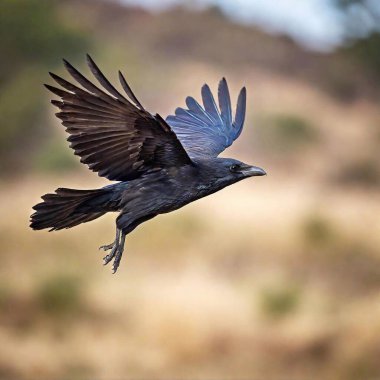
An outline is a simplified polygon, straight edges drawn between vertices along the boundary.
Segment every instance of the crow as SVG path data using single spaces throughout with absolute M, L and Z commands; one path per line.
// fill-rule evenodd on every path
M 35 230 L 48 229 L 52 231 L 72 227 L 96 219 L 108 212 L 119 212 L 116 222 L 116 236 L 113 242 L 99 248 L 110 252 L 103 259 L 105 265 L 113 260 L 113 274 L 117 271 L 121 260 L 126 236 L 142 223 L 158 215 L 176 210 L 191 202 L 216 192 L 225 187 L 249 177 L 266 175 L 265 170 L 230 158 L 218 158 L 219 154 L 239 137 L 244 124 L 246 108 L 246 88 L 242 88 L 239 94 L 234 119 L 232 113 L 229 91 L 225 77 L 220 81 L 218 89 L 219 109 L 207 83 L 201 89 L 203 107 L 192 97 L 186 97 L 187 109 L 179 108 L 165 120 L 158 114 L 152 114 L 145 109 L 133 93 L 123 74 L 119 70 L 119 79 L 125 94 L 120 93 L 106 78 L 88 54 L 87 63 L 92 73 L 103 89 L 91 82 L 68 62 L 63 59 L 66 70 L 78 84 L 74 84 L 52 73 L 48 73 L 61 88 L 45 84 L 46 88 L 61 99 L 50 102 L 61 111 L 56 114 L 69 135 L 68 142 L 80 160 L 100 176 L 116 182 L 99 189 L 85 190 L 59 188 L 52 194 L 46 194 L 41 197 L 43 201 L 34 206 L 30 227 Z

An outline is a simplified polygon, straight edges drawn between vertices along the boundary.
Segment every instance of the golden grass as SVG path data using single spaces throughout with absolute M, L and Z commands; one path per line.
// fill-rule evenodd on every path
M 0 368 L 5 377 L 96 378 L 160 378 L 164 377 L 205 378 L 249 378 L 265 376 L 281 378 L 284 373 L 295 378 L 313 375 L 346 378 L 353 373 L 368 375 L 379 374 L 380 369 L 375 358 L 378 351 L 380 309 L 376 308 L 380 283 L 379 268 L 377 202 L 369 200 L 366 194 L 343 195 L 339 192 L 316 193 L 294 181 L 277 186 L 273 175 L 260 181 L 247 181 L 171 214 L 159 217 L 141 227 L 128 237 L 125 256 L 118 274 L 112 275 L 108 267 L 102 267 L 98 246 L 112 240 L 114 232 L 113 216 L 71 230 L 54 233 L 30 231 L 27 225 L 29 210 L 40 194 L 58 185 L 57 178 L 45 177 L 24 179 L 1 187 L 1 209 L 4 216 L 0 222 L 2 290 Z M 60 178 L 58 182 L 86 188 L 97 186 L 102 181 L 89 176 Z M 315 223 L 313 218 L 321 218 L 324 228 L 332 231 L 328 238 L 311 237 L 307 229 Z M 357 219 L 347 216 L 359 209 L 362 216 Z M 351 251 L 354 241 L 359 249 Z M 58 286 L 67 288 L 63 295 Z

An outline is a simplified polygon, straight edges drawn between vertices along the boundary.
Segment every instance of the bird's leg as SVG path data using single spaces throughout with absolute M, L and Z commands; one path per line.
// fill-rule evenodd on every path
M 124 250 L 124 246 L 125 242 L 126 234 L 119 229 L 117 229 L 115 241 L 107 246 L 103 246 L 106 248 L 100 247 L 106 250 L 107 249 L 112 249 L 110 253 L 106 255 L 103 259 L 104 265 L 107 265 L 110 261 L 114 260 L 113 267 L 113 273 L 117 273 L 116 272 L 120 264 L 121 257 Z
M 104 250 L 111 249 L 112 249 L 110 253 L 106 255 L 103 259 L 104 265 L 107 265 L 114 257 L 118 249 L 120 241 L 120 237 L 121 231 L 117 227 L 115 241 L 111 244 L 107 246 L 104 246 L 107 248 L 103 248 Z
M 120 263 L 124 249 L 124 247 L 126 235 L 127 234 L 123 233 L 121 235 L 120 243 L 119 241 L 118 247 L 115 253 L 115 256 L 113 264 L 113 273 L 116 273 L 117 270 L 120 264 Z
M 99 251 L 101 249 L 105 251 L 112 249 L 116 244 L 117 246 L 120 238 L 120 231 L 117 227 L 116 232 L 116 236 L 114 242 L 110 243 L 112 244 L 104 245 L 99 247 Z

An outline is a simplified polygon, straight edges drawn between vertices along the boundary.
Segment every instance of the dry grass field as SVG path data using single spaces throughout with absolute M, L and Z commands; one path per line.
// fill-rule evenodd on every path
M 86 185 L 95 185 L 94 177 L 29 178 L 1 187 L 1 209 L 4 216 L 1 222 L 2 257 L 0 294 L 1 320 L 0 366 L 3 378 L 119 378 L 127 374 L 132 378 L 240 378 L 281 377 L 284 373 L 293 378 L 327 378 L 356 379 L 379 375 L 380 300 L 379 296 L 380 274 L 378 197 L 369 202 L 361 192 L 343 196 L 337 190 L 321 195 L 294 181 L 282 181 L 282 189 L 273 175 L 262 181 L 241 184 L 170 215 L 160 217 L 139 228 L 127 241 L 127 253 L 119 272 L 115 275 L 101 265 L 101 253 L 95 248 L 113 237 L 113 220 L 111 216 L 73 230 L 54 233 L 35 233 L 27 229 L 28 210 L 39 194 L 60 180 Z M 15 352 L 22 360 L 15 360 Z

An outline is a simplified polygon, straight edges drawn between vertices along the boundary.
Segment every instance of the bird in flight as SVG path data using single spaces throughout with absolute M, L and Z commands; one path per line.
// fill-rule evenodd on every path
M 34 206 L 30 227 L 35 230 L 47 229 L 56 230 L 72 227 L 95 219 L 109 212 L 119 212 L 116 222 L 116 236 L 113 243 L 99 247 L 109 253 L 103 258 L 105 265 L 113 260 L 113 274 L 117 271 L 121 260 L 126 236 L 140 224 L 158 215 L 176 210 L 189 203 L 218 191 L 225 187 L 249 177 L 266 175 L 265 170 L 230 158 L 218 158 L 219 154 L 237 139 L 243 128 L 246 109 L 246 89 L 242 88 L 239 94 L 234 119 L 227 82 L 223 77 L 218 86 L 218 107 L 208 85 L 204 85 L 201 90 L 203 107 L 192 97 L 186 97 L 187 109 L 179 108 L 165 120 L 158 114 L 152 114 L 144 108 L 134 94 L 120 70 L 118 78 L 126 94 L 120 93 L 106 78 L 88 54 L 87 63 L 92 73 L 103 89 L 94 84 L 64 59 L 64 64 L 68 72 L 77 84 L 72 83 L 50 72 L 50 76 L 62 87 L 44 86 L 61 99 L 50 101 L 61 111 L 56 114 L 69 134 L 68 141 L 75 154 L 79 156 L 81 161 L 100 176 L 117 182 L 99 189 L 85 190 L 58 188 L 55 193 L 42 195 L 42 202 Z

